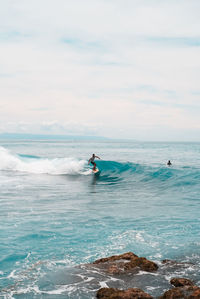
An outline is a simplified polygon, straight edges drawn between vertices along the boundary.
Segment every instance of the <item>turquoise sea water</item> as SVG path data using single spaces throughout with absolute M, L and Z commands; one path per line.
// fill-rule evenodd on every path
M 0 298 L 78 298 L 82 299 L 95 298 L 96 290 L 103 286 L 111 286 L 123 288 L 140 287 L 155 297 L 160 295 L 163 291 L 170 288 L 169 279 L 174 276 L 188 277 L 200 286 L 200 147 L 200 143 L 157 143 L 104 141 L 98 142 L 74 141 L 56 142 L 28 141 L 0 141 Z M 149 274 L 140 271 L 136 276 L 125 279 L 121 277 L 111 277 L 84 265 L 99 258 L 122 253 L 131 251 L 140 256 L 144 256 L 158 263 L 160 267 L 157 274 Z M 96 162 L 101 171 L 100 176 L 94 177 L 87 162 L 93 152 L 103 159 Z M 161 263 L 161 259 L 173 259 L 184 264 L 180 268 L 166 269 Z M 168 160 L 172 161 L 172 167 L 165 166 Z

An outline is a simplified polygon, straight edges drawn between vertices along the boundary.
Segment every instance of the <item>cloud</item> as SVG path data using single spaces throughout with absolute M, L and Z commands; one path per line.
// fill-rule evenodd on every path
M 200 108 L 199 96 L 200 92 L 199 87 L 200 67 L 199 54 L 200 38 L 198 29 L 200 25 L 199 14 L 200 4 L 198 0 L 185 1 L 125 0 L 113 0 L 105 1 L 89 0 L 83 1 L 57 0 L 30 1 L 22 0 L 14 1 L 9 0 L 1 3 L 0 20 L 0 85 L 1 103 L 0 107 L 2 130 L 10 130 L 15 127 L 17 131 L 24 130 L 38 133 L 50 130 L 59 134 L 70 130 L 77 134 L 91 132 L 102 135 L 134 138 L 140 136 L 159 139 L 163 138 L 161 128 L 171 136 L 172 130 L 177 128 L 177 140 L 180 136 L 180 132 L 186 132 L 185 140 L 190 137 L 190 131 L 199 130 L 198 112 Z M 42 122 L 55 124 L 45 126 Z M 11 121 L 16 125 L 10 126 Z
M 99 134 L 97 128 L 94 126 L 85 124 L 80 127 L 80 124 L 75 122 L 59 122 L 55 120 L 56 121 L 46 122 L 47 121 L 33 123 L 35 122 L 10 122 L 5 124 L 1 123 L 0 124 L 0 133 L 15 133 L 36 134 L 57 135 L 78 135 L 82 136 L 87 135 L 98 136 Z

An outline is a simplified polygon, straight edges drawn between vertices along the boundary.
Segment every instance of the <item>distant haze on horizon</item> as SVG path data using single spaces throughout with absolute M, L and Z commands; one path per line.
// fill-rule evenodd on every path
M 200 0 L 194 0 L 97 0 L 28 0 L 0 0 L 0 117 L 0 134 L 5 133 L 56 135 L 102 136 L 110 138 L 163 141 L 200 141 L 200 87 L 199 83 L 200 73 Z

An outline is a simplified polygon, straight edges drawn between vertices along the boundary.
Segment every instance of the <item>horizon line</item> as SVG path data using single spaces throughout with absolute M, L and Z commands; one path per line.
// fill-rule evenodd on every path
M 78 135 L 50 134 L 46 134 L 26 133 L 0 133 L 0 139 L 1 141 L 6 140 L 25 140 L 30 141 L 28 140 L 37 141 L 49 141 L 58 141 L 73 140 L 71 139 L 90 141 L 94 140 L 105 141 L 113 141 L 142 142 L 158 142 L 189 143 L 200 143 L 200 140 L 152 140 L 144 140 L 133 138 L 114 138 L 102 136 L 94 135 Z

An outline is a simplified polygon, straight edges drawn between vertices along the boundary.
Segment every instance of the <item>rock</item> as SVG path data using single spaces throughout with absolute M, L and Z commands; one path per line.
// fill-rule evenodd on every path
M 168 299 L 183 298 L 181 299 L 185 298 L 184 293 L 182 289 L 183 288 L 178 288 L 180 287 L 176 288 L 166 291 L 159 299 Z
M 177 264 L 177 261 L 168 259 L 165 259 L 161 261 L 163 262 L 161 263 L 166 264 Z
M 114 274 L 112 275 L 116 274 L 120 274 L 120 272 L 119 268 L 115 265 L 111 265 L 110 268 L 109 266 L 107 270 L 109 274 Z
M 184 278 L 172 278 L 170 281 L 170 283 L 176 287 L 189 286 L 193 286 L 194 284 L 191 280 Z
M 109 261 L 115 261 L 121 259 L 131 260 L 132 258 L 137 257 L 138 257 L 138 256 L 131 252 L 129 252 L 119 255 L 117 255 L 105 258 L 103 258 L 99 259 L 92 263 L 94 264 L 103 263 Z
M 191 280 L 184 278 L 172 278 L 170 281 L 171 284 L 175 286 L 176 287 L 172 289 L 165 292 L 160 298 L 161 299 L 179 299 L 177 298 L 186 299 L 193 299 L 198 298 L 200 299 L 200 288 L 194 285 L 194 284 Z
M 197 287 L 190 295 L 188 298 L 189 299 L 197 299 L 198 298 L 199 299 L 200 297 L 200 288 Z
M 163 261 L 162 259 L 162 264 L 169 266 L 184 267 L 188 267 L 190 265 L 194 265 L 193 263 L 183 262 L 178 261 L 174 260 L 164 259 Z
M 121 290 L 114 288 L 100 288 L 102 289 L 98 290 L 97 295 L 96 297 L 99 299 L 152 299 L 153 297 L 138 288 L 132 288 L 125 290 Z
M 109 257 L 96 260 L 93 264 L 109 273 L 110 274 L 120 274 L 128 272 L 135 269 L 138 269 L 149 272 L 153 272 L 157 270 L 158 268 L 157 264 L 153 263 L 155 262 L 150 261 L 143 257 L 139 257 L 133 253 L 132 252 L 128 252 L 123 254 Z
M 193 299 L 200 298 L 200 288 L 196 286 L 185 286 L 181 287 L 176 287 L 172 289 L 165 292 L 159 299 L 179 299 L 177 298 L 186 299 Z

